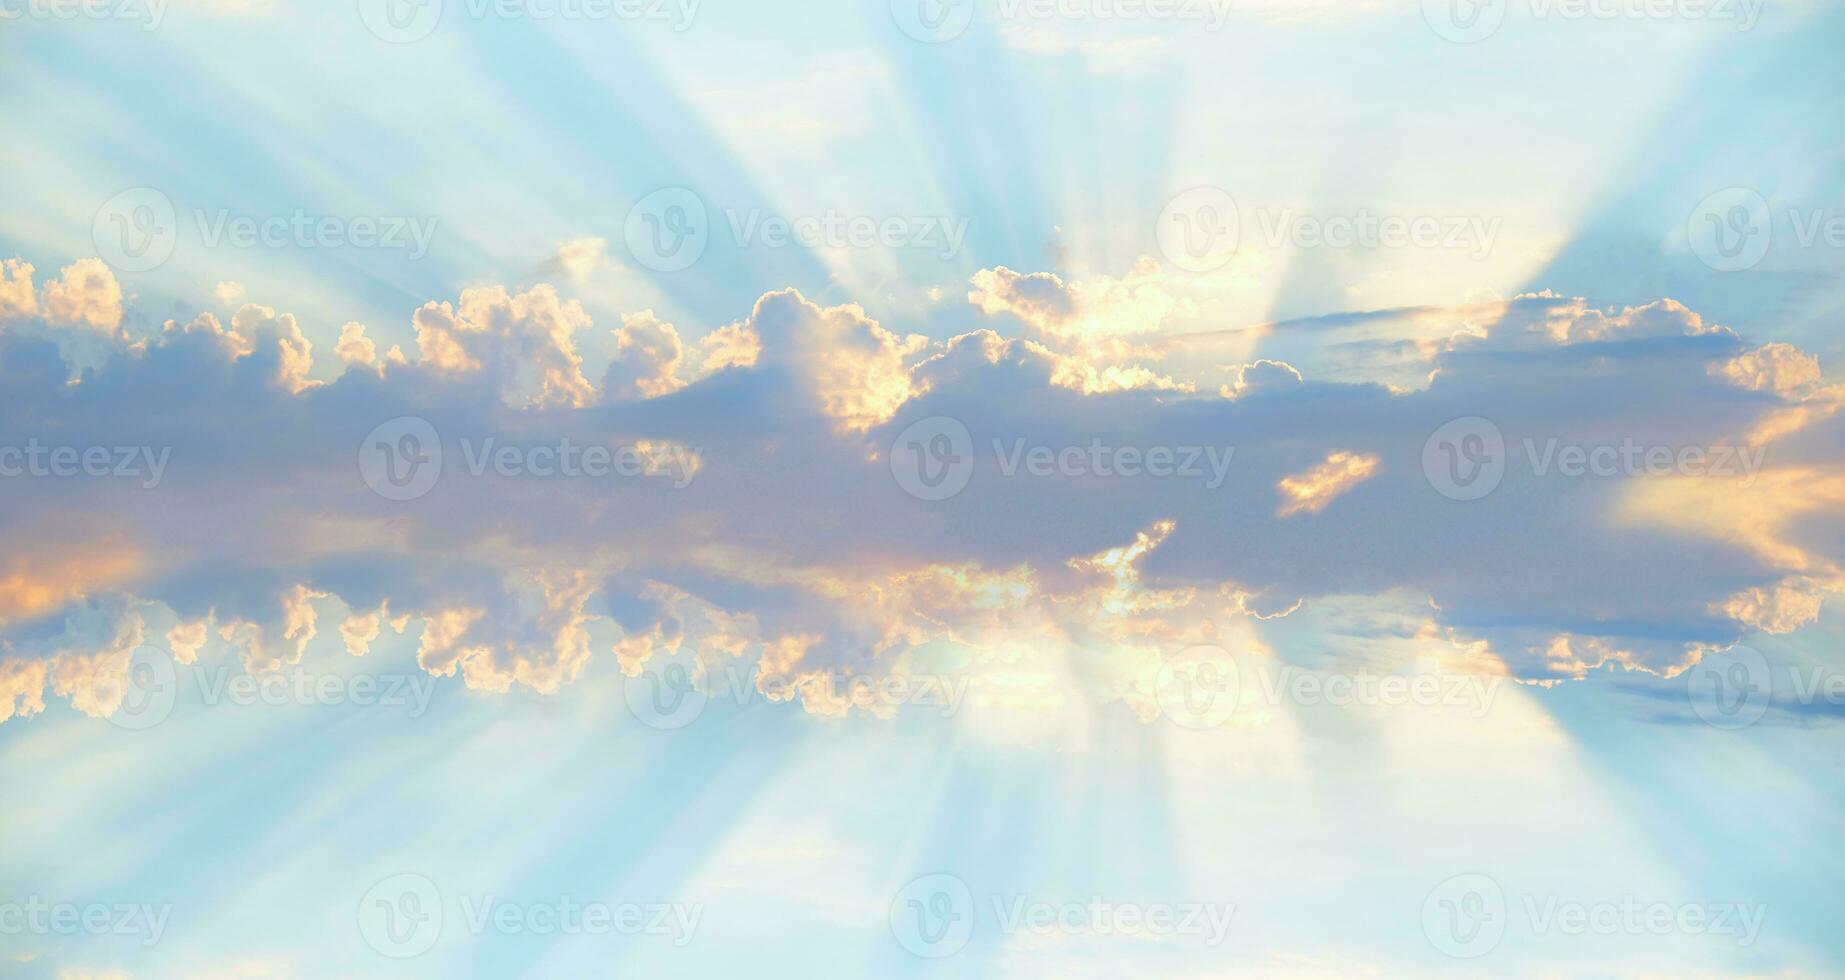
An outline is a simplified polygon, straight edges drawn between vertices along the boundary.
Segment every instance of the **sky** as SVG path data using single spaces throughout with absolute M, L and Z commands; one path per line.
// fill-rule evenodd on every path
M 590 976 L 1157 977 L 1821 977 L 1845 974 L 1836 884 L 1845 867 L 1845 670 L 1837 612 L 1845 562 L 1845 8 L 1834 0 L 545 0 L 0 0 L 0 899 L 0 976 L 29 978 Z

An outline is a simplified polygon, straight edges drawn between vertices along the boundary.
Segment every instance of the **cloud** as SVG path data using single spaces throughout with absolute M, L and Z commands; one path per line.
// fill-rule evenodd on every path
M 62 441 L 172 450 L 172 463 L 156 487 L 128 480 L 11 480 L 1 527 L 16 547 L 0 569 L 0 663 L 46 664 L 40 689 L 105 714 L 117 700 L 122 636 L 160 637 L 182 663 L 235 656 L 253 673 L 297 664 L 330 614 L 349 655 L 366 654 L 384 627 L 419 623 L 418 663 L 481 692 L 558 691 L 600 655 L 632 672 L 663 658 L 690 658 L 703 678 L 738 664 L 812 711 L 860 710 L 838 697 L 838 681 L 922 670 L 949 651 L 976 677 L 972 696 L 1021 705 L 1046 703 L 1046 684 L 1075 683 L 1089 696 L 1146 714 L 1148 675 L 1175 648 L 1253 635 L 1273 620 L 1325 606 L 1390 608 L 1469 661 L 1546 682 L 1615 662 L 1668 674 L 1750 629 L 1798 630 L 1839 585 L 1841 423 L 1818 413 L 1768 445 L 1763 470 L 1751 486 L 1699 474 L 1575 478 L 1534 472 L 1526 448 L 1563 444 L 1685 447 L 1733 444 L 1768 419 L 1825 397 L 1807 354 L 1751 346 L 1672 302 L 1593 312 L 1579 299 L 1524 297 L 1481 308 L 1386 311 L 1365 322 L 1422 321 L 1445 335 L 1418 389 L 1341 378 L 1270 357 L 1219 362 L 1216 382 L 1191 388 L 1073 382 L 1122 365 L 1091 360 L 1053 332 L 902 336 L 851 305 L 821 306 L 791 289 L 763 295 L 747 315 L 689 346 L 648 311 L 623 318 L 599 386 L 589 383 L 574 338 L 592 318 L 545 285 L 515 293 L 496 285 L 418 307 L 416 358 L 379 356 L 356 323 L 340 329 L 343 372 L 315 379 L 311 345 L 292 316 L 246 304 L 226 327 L 208 312 L 145 337 L 116 338 L 72 385 L 57 337 L 29 328 L 0 331 L 0 444 L 55 432 Z M 427 495 L 390 501 L 360 478 L 359 453 L 368 433 L 394 418 L 418 417 L 439 433 L 443 471 Z M 1459 418 L 1491 419 L 1507 447 L 1501 486 L 1478 500 L 1444 497 L 1424 471 L 1425 443 L 1444 424 Z M 942 501 L 911 497 L 893 470 L 893 443 L 917 424 L 952 420 L 968 431 L 966 485 Z M 623 449 L 645 464 L 625 477 L 544 476 L 469 466 L 488 444 L 513 451 L 573 444 Z M 16 717 L 35 709 L 36 667 L 8 666 L 2 676 Z M 1013 445 L 1045 448 L 1064 469 L 1040 476 L 1003 465 Z M 992 287 L 1026 312 L 1032 290 L 1057 295 L 1051 280 L 998 277 Z M 1234 449 L 1221 484 L 1185 475 L 1184 459 Z M 1173 472 L 1150 476 L 1146 462 L 1166 458 Z
M 7 259 L 0 262 L 0 323 L 38 316 L 38 302 L 33 283 L 34 266 L 19 259 Z
M 540 285 L 515 295 L 499 285 L 464 290 L 458 304 L 429 302 L 413 315 L 421 363 L 454 374 L 483 374 L 496 381 L 503 396 L 512 404 L 545 407 L 585 405 L 590 401 L 591 387 L 583 375 L 574 337 L 592 323 L 578 302 L 561 300 L 552 286 Z
M 602 384 L 603 397 L 613 400 L 657 397 L 683 387 L 684 383 L 678 376 L 683 353 L 681 341 L 673 325 L 659 321 L 649 309 L 623 318 L 622 325 L 616 332 L 617 351 Z
M 1378 468 L 1381 462 L 1379 456 L 1342 451 L 1334 451 L 1318 464 L 1304 472 L 1281 478 L 1276 487 L 1286 499 L 1276 513 L 1278 517 L 1286 518 L 1302 512 L 1315 513 L 1322 511 L 1335 499 L 1369 478 Z
M 40 302 L 45 318 L 54 324 L 88 327 L 106 335 L 113 335 L 120 327 L 123 315 L 123 297 L 122 292 L 110 269 L 99 259 L 81 259 L 63 269 L 59 278 L 47 281 L 41 291 Z
M 553 260 L 553 266 L 572 282 L 579 284 L 588 281 L 605 262 L 604 252 L 607 246 L 607 239 L 592 236 L 573 239 L 559 245 Z

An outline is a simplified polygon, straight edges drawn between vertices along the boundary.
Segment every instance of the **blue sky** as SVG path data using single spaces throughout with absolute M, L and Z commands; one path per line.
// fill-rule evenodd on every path
M 263 0 L 0 1 L 0 609 L 0 975 L 25 977 L 758 975 L 971 976 L 1829 976 L 1839 973 L 1841 635 L 1834 608 L 1845 585 L 1845 387 L 1837 378 L 1845 287 L 1845 10 L 1829 0 L 1600 2 L 1439 0 L 680 2 L 357 0 L 305 10 Z

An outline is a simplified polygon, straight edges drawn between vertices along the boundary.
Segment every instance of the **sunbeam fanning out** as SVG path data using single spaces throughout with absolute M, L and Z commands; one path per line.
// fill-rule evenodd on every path
M 1845 975 L 1836 886 L 1845 871 L 1845 664 L 1836 609 L 1845 590 L 1845 62 L 1841 0 L 431 0 L 0 0 L 0 692 L 0 978 L 580 977 L 1820 977 Z

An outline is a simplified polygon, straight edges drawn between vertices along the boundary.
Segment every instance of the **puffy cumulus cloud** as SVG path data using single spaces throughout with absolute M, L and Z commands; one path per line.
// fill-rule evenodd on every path
M 367 336 L 366 327 L 359 322 L 348 322 L 341 326 L 335 346 L 335 354 L 345 365 L 367 369 L 381 373 L 389 367 L 400 367 L 409 363 L 400 346 L 393 345 L 380 356 L 376 342 Z
M 1713 475 L 1574 477 L 1532 471 L 1524 445 L 1717 446 L 1819 396 L 1776 379 L 1812 376 L 1803 367 L 1726 370 L 1758 348 L 1670 303 L 1600 313 L 1558 296 L 1352 318 L 1416 323 L 1438 342 L 1415 389 L 1315 372 L 1313 355 L 1226 359 L 1201 391 L 1071 383 L 1073 348 L 980 328 L 939 344 L 893 332 L 855 306 L 823 307 L 790 290 L 763 295 L 747 318 L 677 347 L 653 318 L 625 322 L 629 368 L 596 392 L 569 340 L 589 319 L 543 286 L 516 295 L 492 286 L 414 311 L 420 356 L 398 363 L 371 350 L 319 384 L 299 327 L 268 308 L 244 306 L 227 326 L 208 314 L 107 351 L 74 385 L 56 339 L 29 330 L 0 332 L 0 447 L 46 431 L 78 444 L 171 446 L 174 463 L 156 488 L 108 480 L 9 480 L 0 636 L 14 717 L 34 709 L 33 682 L 94 714 L 117 702 L 127 613 L 101 628 L 84 611 L 161 609 L 158 631 L 183 663 L 223 655 L 258 673 L 299 663 L 311 643 L 371 656 L 382 629 L 420 624 L 414 657 L 424 670 L 483 692 L 559 690 L 606 661 L 625 672 L 688 657 L 705 684 L 740 668 L 767 694 L 824 713 L 870 709 L 841 694 L 846 680 L 924 675 L 950 658 L 990 703 L 1051 708 L 1079 691 L 1147 717 L 1159 709 L 1147 679 L 1172 650 L 1202 643 L 1260 650 L 1265 634 L 1325 608 L 1388 596 L 1394 640 L 1450 646 L 1464 662 L 1543 682 L 1586 675 L 1603 663 L 1668 673 L 1754 629 L 1798 629 L 1840 585 L 1845 425 L 1818 414 L 1768 445 L 1768 464 L 1749 487 Z M 383 422 L 410 414 L 431 422 L 448 451 L 438 480 L 416 500 L 387 500 L 368 489 L 355 462 L 365 436 Z M 1422 468 L 1428 437 L 1451 419 L 1490 418 L 1509 449 L 1502 485 L 1477 501 L 1444 498 Z M 650 462 L 629 476 L 572 478 L 471 471 L 457 441 L 621 447 Z M 909 427 L 945 419 L 968 428 L 966 487 L 948 500 L 909 495 L 890 449 Z M 21 550 L 16 543 L 72 514 L 122 534 L 108 547 Z M 1041 475 L 1006 465 L 1013 446 L 1081 449 L 1082 470 Z M 1158 477 L 1118 467 L 1124 451 L 1174 464 Z M 652 477 L 696 456 L 689 480 Z M 1558 317 L 1600 325 L 1553 330 Z M 1230 461 L 1213 475 L 1205 449 Z
M 38 304 L 33 282 L 34 266 L 16 258 L 0 260 L 0 323 L 38 316 Z
M 378 353 L 376 343 L 366 336 L 364 325 L 356 322 L 349 322 L 342 325 L 335 347 L 335 354 L 346 364 L 371 368 L 378 366 Z
M 589 280 L 605 261 L 606 239 L 592 236 L 569 240 L 559 245 L 552 260 L 552 266 L 573 282 L 580 284 Z
M 98 258 L 82 259 L 63 269 L 59 278 L 45 282 L 40 297 L 40 304 L 44 317 L 53 324 L 83 326 L 111 336 L 119 331 L 123 316 L 123 294 L 109 267 Z
M 1301 473 L 1285 477 L 1277 482 L 1276 489 L 1284 499 L 1277 511 L 1277 517 L 1285 518 L 1301 513 L 1316 513 L 1325 509 L 1332 501 L 1371 477 L 1377 470 L 1382 460 L 1376 455 L 1335 450 L 1313 467 Z
M 166 634 L 167 648 L 176 662 L 183 664 L 196 663 L 200 651 L 208 641 L 212 625 L 210 618 L 202 618 L 194 621 L 176 623 Z
M 47 682 L 48 662 L 39 660 L 15 659 L 0 659 L 0 723 L 15 717 L 26 718 L 43 711 L 45 707 L 44 692 Z
M 845 429 L 862 431 L 887 419 L 915 393 L 909 361 L 929 347 L 928 339 L 919 335 L 899 337 L 868 317 L 856 304 L 822 308 L 791 288 L 761 296 L 743 327 L 762 344 L 755 364 L 783 370 L 802 381 L 823 412 Z
M 85 258 L 64 267 L 57 278 L 49 279 L 35 292 L 33 280 L 35 266 L 16 257 L 0 261 L 0 324 L 39 319 L 55 327 L 83 327 L 109 338 L 119 336 L 124 310 L 123 293 L 111 270 L 99 259 Z
M 1224 397 L 1231 398 L 1266 391 L 1274 391 L 1302 383 L 1303 377 L 1299 370 L 1284 361 L 1265 359 L 1259 359 L 1249 364 L 1231 366 L 1232 381 L 1222 386 L 1219 391 Z
M 1056 383 L 1089 393 L 1144 388 L 1191 392 L 1224 366 L 1194 344 L 1195 338 L 1177 330 L 1181 325 L 1197 323 L 1208 307 L 1205 299 L 1224 286 L 1210 277 L 1179 277 L 1168 273 L 1151 257 L 1140 257 L 1122 277 L 1101 276 L 1069 281 L 1049 272 L 1021 273 L 1002 266 L 981 270 L 971 278 L 966 300 L 984 316 L 1016 319 L 1023 327 L 1023 335 L 1065 360 Z
M 1176 319 L 1196 317 L 1199 305 L 1182 291 L 1187 282 L 1173 278 L 1153 258 L 1143 256 L 1121 277 L 1100 276 L 1068 282 L 1051 273 L 1022 274 L 1002 266 L 977 272 L 970 281 L 969 302 L 986 315 L 1010 314 L 1023 322 L 1038 336 L 1090 344 L 1112 339 L 1157 332 Z
M 460 661 L 463 677 L 468 687 L 505 694 L 516 683 L 540 693 L 555 693 L 561 686 L 575 680 L 589 660 L 591 652 L 585 607 L 595 590 L 595 583 L 587 572 L 579 571 L 523 571 L 508 583 L 515 608 L 511 614 L 494 620 L 495 641 L 467 652 Z
M 221 281 L 214 286 L 212 292 L 213 297 L 223 306 L 234 309 L 240 307 L 246 295 L 246 290 L 244 284 L 234 281 Z
M 1061 328 L 1077 315 L 1077 299 L 1058 275 L 1046 272 L 1023 274 L 1001 266 L 978 271 L 970 281 L 972 288 L 967 295 L 968 301 L 986 315 L 1011 314 L 1037 330 L 1046 331 Z
M 540 285 L 515 295 L 499 285 L 464 290 L 458 304 L 429 302 L 415 312 L 413 318 L 421 363 L 441 371 L 462 374 L 484 373 L 495 382 L 507 401 L 520 406 L 577 407 L 592 401 L 592 387 L 582 374 L 582 361 L 576 350 L 574 335 L 591 327 L 591 319 L 576 301 L 562 301 L 552 286 Z
M 684 383 L 678 376 L 683 353 L 680 337 L 672 324 L 659 321 L 650 309 L 623 318 L 622 326 L 614 332 L 617 344 L 616 354 L 603 381 L 603 396 L 611 401 L 658 397 L 683 387 Z
M 1723 328 L 1705 324 L 1700 316 L 1676 301 L 1668 299 L 1615 311 L 1604 311 L 1588 307 L 1585 300 L 1579 298 L 1545 307 L 1541 319 L 1523 326 L 1529 331 L 1542 330 L 1554 343 L 1569 344 L 1625 339 L 1630 340 L 1700 334 Z
M 311 385 L 308 375 L 313 366 L 312 346 L 291 314 L 278 314 L 273 308 L 248 303 L 233 314 L 232 331 L 251 351 L 266 350 L 273 352 L 274 366 L 273 381 L 286 390 L 297 393 Z
M 736 322 L 714 330 L 701 339 L 698 345 L 700 371 L 708 373 L 734 368 L 744 368 L 754 366 L 761 353 L 761 342 L 759 337 L 742 322 Z
M 433 674 L 452 676 L 462 660 L 476 652 L 477 648 L 461 649 L 460 644 L 471 628 L 485 616 L 485 609 L 451 608 L 433 611 L 426 616 L 417 656 L 418 664 Z
M 1790 344 L 1777 342 L 1765 345 L 1713 366 L 1712 370 L 1732 383 L 1751 390 L 1772 392 L 1784 398 L 1799 399 L 1811 393 L 1824 381 L 1817 357 L 1807 354 Z
M 228 328 L 211 312 L 203 312 L 184 324 L 169 319 L 163 326 L 163 333 L 171 337 L 200 337 L 216 347 L 228 361 L 241 361 L 250 369 L 259 372 L 267 383 L 289 393 L 299 393 L 317 384 L 308 377 L 313 368 L 312 343 L 307 338 L 293 315 L 255 304 L 246 304 L 234 313 Z
M 309 643 L 317 633 L 318 614 L 313 601 L 326 597 L 327 593 L 314 591 L 303 585 L 296 585 L 279 597 L 281 608 L 279 622 L 265 624 L 242 619 L 232 619 L 219 626 L 219 637 L 236 652 L 247 671 L 253 674 L 267 673 L 300 663 Z
M 48 681 L 51 691 L 68 700 L 73 708 L 92 717 L 107 718 L 120 707 L 130 687 L 129 671 L 135 651 L 146 639 L 146 625 L 137 603 L 111 603 L 85 607 L 71 616 L 49 659 Z
M 1755 587 L 1738 592 L 1716 606 L 1716 611 L 1768 633 L 1775 634 L 1790 633 L 1818 618 L 1823 600 L 1823 589 L 1814 583 L 1800 580 L 1788 580 L 1767 588 Z
M 354 656 L 363 656 L 369 653 L 372 643 L 381 635 L 384 623 L 388 616 L 388 603 L 369 613 L 353 612 L 340 622 L 339 631 L 347 652 Z

